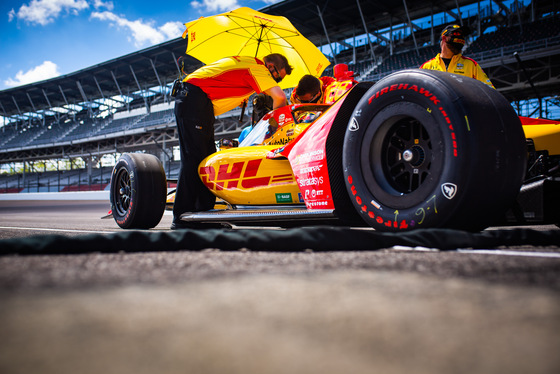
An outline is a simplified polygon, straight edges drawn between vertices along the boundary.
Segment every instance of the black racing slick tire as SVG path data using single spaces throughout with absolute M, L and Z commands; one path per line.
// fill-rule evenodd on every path
M 110 191 L 110 198 L 112 213 L 115 221 L 123 229 L 147 229 L 155 227 L 160 221 L 163 215 L 166 203 L 167 189 L 166 177 L 162 164 L 158 158 L 149 154 L 131 153 L 122 155 L 115 166 L 112 173 Z
M 526 151 L 525 138 L 519 118 L 507 100 L 496 90 L 477 80 L 443 72 L 417 69 L 398 72 L 382 79 L 369 89 L 356 106 L 346 130 L 342 158 L 346 188 L 355 209 L 366 223 L 377 230 L 396 231 L 438 227 L 475 231 L 483 229 L 500 220 L 508 208 L 513 204 L 522 184 L 526 167 Z

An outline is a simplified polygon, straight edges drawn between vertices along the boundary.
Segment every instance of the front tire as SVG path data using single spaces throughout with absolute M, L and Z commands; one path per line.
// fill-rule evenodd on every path
M 346 129 L 343 153 L 344 178 L 353 206 L 367 224 L 379 230 L 392 231 L 434 227 L 446 227 L 473 231 L 482 229 L 499 220 L 514 201 L 521 187 L 526 165 L 525 139 L 520 121 L 512 107 L 500 93 L 485 84 L 474 79 L 442 72 L 425 70 L 408 70 L 393 74 L 379 81 L 365 94 L 357 105 Z
M 112 212 L 115 222 L 123 229 L 147 229 L 155 227 L 161 220 L 166 204 L 167 186 L 165 173 L 162 164 L 158 158 L 150 154 L 133 153 L 122 155 L 113 170 L 111 179 L 110 198 Z

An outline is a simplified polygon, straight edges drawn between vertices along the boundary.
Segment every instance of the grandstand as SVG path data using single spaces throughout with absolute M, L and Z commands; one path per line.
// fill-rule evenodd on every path
M 178 144 L 170 86 L 180 74 L 177 59 L 183 55 L 187 72 L 196 69 L 201 63 L 185 55 L 185 40 L 179 38 L 82 70 L 49 80 L 0 91 L 0 115 L 6 119 L 0 129 L 0 192 L 39 192 L 105 189 L 109 183 L 112 164 L 122 152 L 144 151 L 157 155 L 163 162 L 168 178 L 177 178 L 178 162 L 174 156 Z M 438 35 L 445 24 L 456 23 L 468 25 L 473 31 L 464 53 L 480 63 L 498 90 L 509 100 L 520 115 L 560 118 L 560 3 L 554 0 L 494 1 L 451 0 L 434 3 L 423 0 L 407 0 L 403 2 L 361 1 L 351 2 L 331 1 L 321 6 L 310 0 L 286 0 L 259 10 L 265 13 L 286 16 L 300 31 L 326 54 L 333 64 L 323 74 L 331 74 L 334 63 L 345 63 L 357 73 L 360 81 L 376 81 L 394 71 L 416 67 L 439 52 Z M 215 125 L 216 138 L 235 138 L 248 123 L 251 109 L 249 105 L 244 121 L 240 121 L 240 108 L 219 117 Z M 67 160 L 72 167 L 59 168 L 60 160 Z

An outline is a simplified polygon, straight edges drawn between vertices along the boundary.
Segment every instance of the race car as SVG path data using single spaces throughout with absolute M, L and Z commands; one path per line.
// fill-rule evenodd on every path
M 283 107 L 266 114 L 238 146 L 220 150 L 203 160 L 199 166 L 199 177 L 218 198 L 215 209 L 203 212 L 185 212 L 181 217 L 182 221 L 230 225 L 274 225 L 282 227 L 323 224 L 370 227 L 382 231 L 404 231 L 436 227 L 477 231 L 491 226 L 513 224 L 560 223 L 560 122 L 519 118 L 510 104 L 498 91 L 474 79 L 437 71 L 411 69 L 394 73 L 378 81 L 338 85 L 334 104 L 302 104 Z M 145 229 L 155 227 L 160 221 L 166 207 L 172 206 L 173 194 L 168 196 L 166 178 L 161 162 L 153 155 L 131 152 L 122 156 L 113 170 L 110 192 L 112 214 L 117 224 L 124 229 Z

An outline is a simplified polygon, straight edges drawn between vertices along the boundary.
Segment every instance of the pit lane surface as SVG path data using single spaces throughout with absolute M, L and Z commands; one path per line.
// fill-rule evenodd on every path
M 477 252 L 444 252 L 391 248 L 379 251 L 291 252 L 284 253 L 243 251 L 225 252 L 215 250 L 133 253 L 88 253 L 73 255 L 0 256 L 0 373 L 339 373 L 560 373 L 560 249 L 555 246 L 536 248 L 530 246 Z M 68 201 L 0 201 L 0 239 L 27 237 L 39 234 L 79 235 L 120 231 L 112 219 L 102 220 L 109 208 L 106 200 Z M 168 231 L 172 217 L 166 214 L 154 231 Z M 556 230 L 556 226 L 542 226 L 537 230 Z

